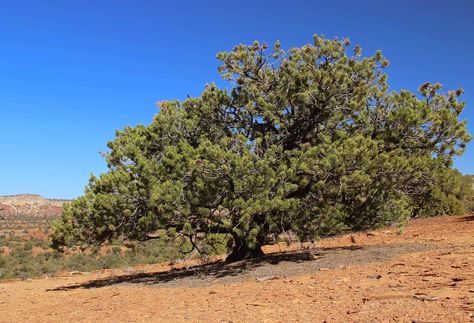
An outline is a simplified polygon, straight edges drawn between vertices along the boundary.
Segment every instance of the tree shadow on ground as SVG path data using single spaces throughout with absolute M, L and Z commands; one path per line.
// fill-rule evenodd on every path
M 458 222 L 467 222 L 474 221 L 474 213 L 472 213 L 458 219 Z
M 448 248 L 426 243 L 406 243 L 402 244 L 377 245 L 360 247 L 356 245 L 345 247 L 323 248 L 317 248 L 299 251 L 284 252 L 268 254 L 260 258 L 231 263 L 220 261 L 189 267 L 160 272 L 142 273 L 129 274 L 93 280 L 82 283 L 50 289 L 47 291 L 68 291 L 82 288 L 87 289 L 99 288 L 121 284 L 142 284 L 157 287 L 194 287 L 209 286 L 216 283 L 230 284 L 253 280 L 259 281 L 274 277 L 281 278 L 309 274 L 313 274 L 319 270 L 341 268 L 351 265 L 361 265 L 369 263 L 389 260 L 399 255 L 442 248 Z
M 348 247 L 309 249 L 305 250 L 274 253 L 268 254 L 260 258 L 245 260 L 233 263 L 226 263 L 221 260 L 206 264 L 192 266 L 185 268 L 173 269 L 168 271 L 158 272 L 129 274 L 93 280 L 86 282 L 69 286 L 64 286 L 52 289 L 46 291 L 68 291 L 82 288 L 86 289 L 99 288 L 119 284 L 126 284 L 126 283 L 155 285 L 192 279 L 202 281 L 203 285 L 220 279 L 244 275 L 262 266 L 274 266 L 279 264 L 288 262 L 296 264 L 307 262 L 311 262 L 324 256 L 332 252 L 348 252 L 358 250 L 362 250 L 365 248 L 358 246 L 352 246 Z
M 252 280 L 260 280 L 266 277 L 288 277 L 309 274 L 313 274 L 321 269 L 342 268 L 349 265 L 361 265 L 373 262 L 390 260 L 398 255 L 441 248 L 435 245 L 422 243 L 407 243 L 394 245 L 380 245 L 360 247 L 356 245 L 347 247 L 327 248 L 318 248 L 300 251 L 284 252 L 268 254 L 260 258 L 242 261 L 230 264 L 220 261 L 189 267 L 160 272 L 127 274 L 118 276 L 97 279 L 77 284 L 50 289 L 47 291 L 68 291 L 82 288 L 86 289 L 97 288 L 122 284 L 142 284 L 157 287 L 196 287 L 207 286 L 217 283 L 229 284 Z

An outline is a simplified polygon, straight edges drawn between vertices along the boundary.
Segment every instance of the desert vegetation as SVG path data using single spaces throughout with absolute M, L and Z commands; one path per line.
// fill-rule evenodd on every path
M 58 251 L 51 248 L 51 240 L 48 235 L 51 227 L 51 217 L 43 218 L 24 216 L 18 216 L 8 221 L 0 220 L 0 269 L 0 280 L 19 278 L 24 279 L 35 277 L 53 276 L 62 272 L 81 272 L 112 268 L 123 269 L 129 268 L 139 265 L 153 264 L 163 262 L 176 262 L 198 257 L 196 253 L 192 254 L 188 253 L 192 248 L 188 241 L 181 239 L 176 235 L 172 238 L 168 235 L 156 240 L 144 242 L 125 241 L 121 239 L 114 240 L 107 246 L 101 248 L 92 246 L 85 248 L 74 247 Z M 207 241 L 202 242 L 201 247 L 209 256 L 225 253 L 225 241 L 220 237 L 210 235 Z
M 191 250 L 206 253 L 202 246 L 210 234 L 225 237 L 229 262 L 262 256 L 262 246 L 275 241 L 283 234 L 290 232 L 302 240 L 315 240 L 323 236 L 354 230 L 366 230 L 388 225 L 403 225 L 409 218 L 442 214 L 460 214 L 472 207 L 472 180 L 452 168 L 453 156 L 462 154 L 471 137 L 466 130 L 466 122 L 459 119 L 465 103 L 459 100 L 463 92 L 462 88 L 443 92 L 441 84 L 428 82 L 421 85 L 418 92 L 390 90 L 384 69 L 390 64 L 380 51 L 365 57 L 360 46 L 352 46 L 348 40 L 330 39 L 315 35 L 311 44 L 285 51 L 278 42 L 271 47 L 264 42 L 236 46 L 232 51 L 219 53 L 221 77 L 230 82 L 227 89 L 209 83 L 200 96 L 181 101 L 166 101 L 159 104 L 160 110 L 149 125 L 139 125 L 118 131 L 106 154 L 108 172 L 92 178 L 83 195 L 65 206 L 61 220 L 55 223 L 52 234 L 55 248 L 109 244 L 118 239 L 142 242 L 167 239 L 175 235 L 188 241 Z

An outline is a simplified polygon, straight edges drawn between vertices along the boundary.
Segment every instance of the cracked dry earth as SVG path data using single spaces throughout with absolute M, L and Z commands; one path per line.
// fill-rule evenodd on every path
M 412 221 L 400 235 L 396 229 L 384 229 L 367 234 L 363 233 L 324 239 L 313 249 L 300 251 L 294 246 L 279 245 L 266 247 L 267 256 L 260 260 L 226 265 L 219 261 L 200 265 L 189 262 L 171 266 L 162 264 L 138 268 L 87 273 L 63 273 L 57 277 L 20 281 L 0 282 L 0 322 L 398 322 L 474 322 L 474 215 L 459 217 L 439 217 Z

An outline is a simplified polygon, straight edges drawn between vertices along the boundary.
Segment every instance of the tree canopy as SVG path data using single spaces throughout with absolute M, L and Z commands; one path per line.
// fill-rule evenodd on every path
M 284 51 L 278 41 L 270 49 L 266 43 L 236 46 L 232 51 L 218 53 L 220 77 L 229 81 L 229 88 L 220 88 L 213 84 L 207 84 L 200 97 L 159 103 L 160 110 L 149 125 L 139 125 L 118 131 L 106 154 L 108 172 L 91 178 L 84 194 L 65 207 L 61 221 L 56 223 L 53 235 L 56 245 L 104 243 L 119 236 L 134 240 L 157 239 L 158 233 L 175 232 L 188 239 L 199 250 L 199 241 L 211 233 L 229 236 L 229 262 L 262 255 L 261 245 L 276 240 L 281 233 L 291 232 L 304 240 L 348 230 L 363 230 L 380 226 L 402 223 L 415 214 L 426 214 L 429 207 L 427 196 L 435 196 L 433 189 L 451 169 L 453 156 L 462 154 L 470 137 L 460 116 L 465 104 L 458 99 L 463 89 L 443 92 L 439 83 L 422 83 L 417 94 L 406 90 L 390 91 L 385 70 L 389 61 L 379 52 L 364 58 L 360 46 L 351 46 L 348 40 L 330 39 L 315 35 L 312 44 Z

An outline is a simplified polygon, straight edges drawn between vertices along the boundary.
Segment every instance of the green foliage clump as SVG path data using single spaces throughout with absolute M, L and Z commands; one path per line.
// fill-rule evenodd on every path
M 474 182 L 473 177 L 469 175 L 463 175 L 457 170 L 447 168 L 438 170 L 432 174 L 433 178 L 430 183 L 426 188 L 425 194 L 420 195 L 420 197 L 417 201 L 416 216 L 422 216 L 449 215 L 460 215 L 474 211 L 474 194 L 473 190 Z
M 462 190 L 467 193 L 465 193 L 464 207 L 466 212 L 474 212 L 474 176 L 472 175 L 465 175 L 463 178 L 463 182 L 462 186 L 463 188 Z
M 141 125 L 117 131 L 115 140 L 109 143 L 106 158 L 109 171 L 91 179 L 83 195 L 65 207 L 61 220 L 54 225 L 53 235 L 56 246 L 79 244 L 102 244 L 122 236 L 129 240 L 144 241 L 175 233 L 193 249 L 209 253 L 202 245 L 213 234 L 220 234 L 227 243 L 230 261 L 259 256 L 262 245 L 276 239 L 280 233 L 291 231 L 301 239 L 311 239 L 347 230 L 357 230 L 402 223 L 415 213 L 428 214 L 431 203 L 442 205 L 439 210 L 460 211 L 461 192 L 436 192 L 441 177 L 450 172 L 453 156 L 462 154 L 470 137 L 466 130 L 466 122 L 458 120 L 465 104 L 458 99 L 463 89 L 442 93 L 440 84 L 426 83 L 421 85 L 418 95 L 407 90 L 389 91 L 385 69 L 389 64 L 380 51 L 368 57 L 362 57 L 360 46 L 355 46 L 351 55 L 349 40 L 329 39 L 315 35 L 312 44 L 284 51 L 278 41 L 271 49 L 264 42 L 236 46 L 232 51 L 219 53 L 221 77 L 231 83 L 227 90 L 208 84 L 200 96 L 182 101 L 160 102 L 160 111 L 149 126 Z

